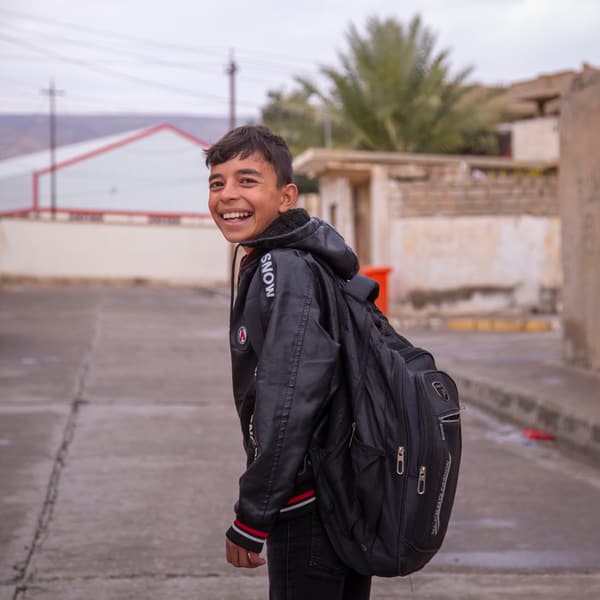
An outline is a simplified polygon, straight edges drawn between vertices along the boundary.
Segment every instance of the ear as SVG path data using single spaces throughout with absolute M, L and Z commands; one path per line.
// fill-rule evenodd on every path
M 292 183 L 285 185 L 282 189 L 280 203 L 278 210 L 280 214 L 284 213 L 293 208 L 297 200 L 298 196 L 298 189 L 296 185 Z

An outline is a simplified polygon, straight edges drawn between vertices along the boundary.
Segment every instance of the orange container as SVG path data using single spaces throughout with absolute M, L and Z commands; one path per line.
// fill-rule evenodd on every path
M 375 303 L 382 313 L 387 314 L 389 298 L 388 293 L 388 282 L 389 274 L 392 270 L 392 268 L 388 266 L 378 266 L 368 265 L 360 268 L 360 273 L 376 281 L 379 285 L 379 295 Z

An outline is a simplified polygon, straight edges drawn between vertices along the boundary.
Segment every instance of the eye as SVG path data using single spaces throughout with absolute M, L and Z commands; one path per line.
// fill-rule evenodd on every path
M 223 182 L 221 181 L 216 180 L 209 183 L 209 190 L 217 190 L 223 187 Z
M 240 179 L 240 183 L 246 185 L 251 185 L 257 183 L 257 180 L 251 177 L 243 177 Z

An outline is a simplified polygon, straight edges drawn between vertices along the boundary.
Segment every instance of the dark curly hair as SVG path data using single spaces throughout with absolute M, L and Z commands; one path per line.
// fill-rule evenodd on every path
M 272 165 L 276 174 L 278 187 L 282 187 L 292 182 L 292 156 L 285 140 L 262 125 L 246 125 L 232 129 L 206 151 L 206 166 L 210 167 L 221 164 L 237 156 L 244 159 L 255 153 L 259 154 Z

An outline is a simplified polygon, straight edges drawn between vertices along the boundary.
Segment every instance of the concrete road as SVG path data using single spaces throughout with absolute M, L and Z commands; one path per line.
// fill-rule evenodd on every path
M 239 428 L 232 405 L 226 335 L 228 302 L 224 295 L 211 295 L 203 291 L 149 288 L 11 286 L 0 290 L 0 600 L 159 599 L 266 599 L 265 571 L 238 571 L 225 564 L 223 534 L 231 518 L 237 479 L 243 464 Z M 375 581 L 373 599 L 413 597 L 417 599 L 600 598 L 600 469 L 553 446 L 528 443 L 517 429 L 470 408 L 464 415 L 464 456 L 460 485 L 451 526 L 443 550 L 425 570 L 409 578 Z M 436 342 L 451 347 L 453 334 L 447 333 Z

